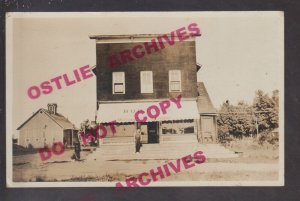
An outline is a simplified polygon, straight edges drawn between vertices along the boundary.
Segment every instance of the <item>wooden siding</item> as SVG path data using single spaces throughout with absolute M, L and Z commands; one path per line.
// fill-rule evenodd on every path
M 216 123 L 216 119 L 215 115 L 200 115 L 200 121 L 199 119 L 200 125 L 200 134 L 201 142 L 204 143 L 216 143 L 217 141 L 217 134 Z
M 97 97 L 98 101 L 132 100 L 145 99 L 161 99 L 174 97 L 181 93 L 183 98 L 197 98 L 197 77 L 196 64 L 195 41 L 187 41 L 185 42 L 178 42 L 173 46 L 166 45 L 166 48 L 150 54 L 146 54 L 144 57 L 113 68 L 109 67 L 108 58 L 113 54 L 117 55 L 122 51 L 126 49 L 130 49 L 135 46 L 143 43 L 124 43 L 102 44 L 98 43 L 96 46 L 97 58 L 97 66 L 95 72 L 97 76 Z M 112 72 L 119 72 L 117 71 L 125 72 L 125 80 L 126 94 L 112 94 Z M 140 71 L 153 71 L 153 93 L 147 94 L 142 94 L 140 86 Z M 169 70 L 181 70 L 182 86 L 182 92 L 169 92 Z
M 52 146 L 53 142 L 63 142 L 63 129 L 56 123 L 45 114 L 40 112 L 37 114 L 20 129 L 19 144 L 20 145 L 26 147 L 28 147 L 30 143 L 34 148 L 41 148 L 45 146 L 46 145 L 50 147 Z M 30 139 L 27 142 L 26 139 Z

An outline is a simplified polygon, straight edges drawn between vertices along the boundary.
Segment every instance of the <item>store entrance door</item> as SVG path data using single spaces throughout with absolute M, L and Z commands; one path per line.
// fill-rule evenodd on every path
M 148 143 L 159 143 L 159 136 L 158 129 L 159 131 L 158 126 L 158 122 L 148 122 Z

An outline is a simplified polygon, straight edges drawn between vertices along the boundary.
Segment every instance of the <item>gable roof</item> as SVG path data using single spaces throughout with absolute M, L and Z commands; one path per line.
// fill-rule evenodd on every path
M 217 111 L 214 107 L 209 96 L 209 95 L 203 82 L 197 82 L 197 89 L 198 93 L 197 102 L 198 109 L 200 114 L 216 114 L 217 112 Z
M 49 111 L 49 110 L 42 108 L 41 108 L 30 117 L 22 124 L 16 129 L 19 130 L 28 122 L 36 115 L 40 112 L 42 112 L 60 126 L 61 128 L 66 129 L 72 129 L 77 130 L 75 126 L 65 117 L 62 115 L 58 113 L 54 114 Z

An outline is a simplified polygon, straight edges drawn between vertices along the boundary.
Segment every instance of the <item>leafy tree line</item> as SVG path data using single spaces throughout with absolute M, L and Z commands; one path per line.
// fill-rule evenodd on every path
M 229 103 L 229 101 L 224 102 L 219 110 L 219 114 L 217 119 L 218 131 L 219 139 L 221 140 L 227 137 L 233 136 L 234 137 L 241 138 L 245 136 L 254 136 L 258 133 L 262 133 L 271 131 L 279 126 L 279 90 L 274 90 L 271 96 L 261 90 L 256 91 L 254 100 L 251 106 L 241 100 L 237 105 L 233 105 Z

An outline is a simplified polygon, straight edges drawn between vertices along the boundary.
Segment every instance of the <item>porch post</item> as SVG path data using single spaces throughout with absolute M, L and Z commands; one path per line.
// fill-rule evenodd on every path
M 162 131 L 162 122 L 158 122 L 158 125 L 159 129 L 158 127 L 159 137 L 159 143 L 163 142 Z
M 218 143 L 218 136 L 217 123 L 217 117 L 215 114 L 214 118 L 215 130 L 215 134 L 216 138 L 215 142 Z
M 73 146 L 73 129 L 71 129 L 71 146 Z
M 201 120 L 201 116 L 199 113 L 199 120 L 197 121 L 198 125 L 199 139 L 199 143 L 203 143 L 202 129 Z
M 199 143 L 198 127 L 198 120 L 197 119 L 193 119 L 194 123 L 194 134 L 196 134 L 196 138 Z
M 139 123 L 138 122 L 134 123 L 136 124 L 136 128 L 135 132 L 136 134 L 138 127 L 139 129 Z M 133 136 L 133 143 L 135 143 L 135 133 Z

